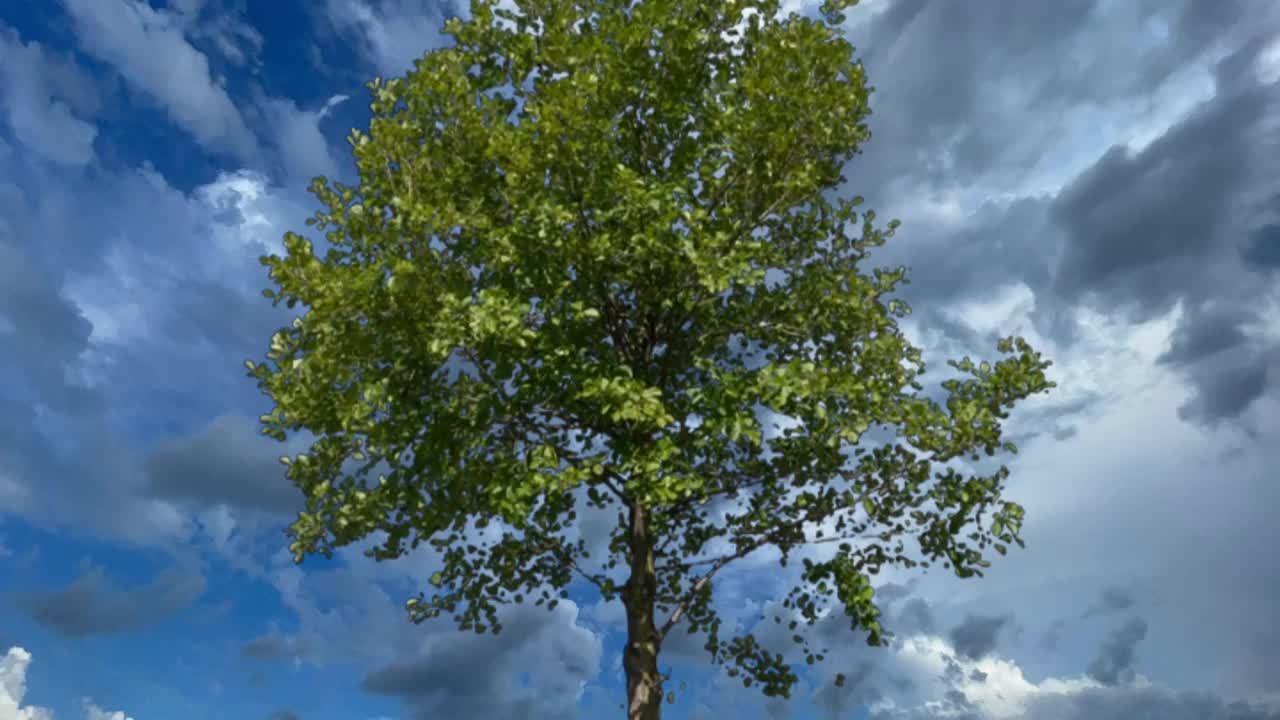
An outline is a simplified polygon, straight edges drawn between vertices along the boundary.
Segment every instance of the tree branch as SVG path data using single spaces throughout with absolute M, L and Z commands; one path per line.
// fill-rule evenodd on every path
M 677 604 L 672 614 L 659 630 L 658 635 L 660 641 L 666 637 L 669 632 L 679 621 L 684 615 L 699 592 L 711 581 L 712 577 L 732 561 L 746 556 L 767 543 L 767 538 L 761 538 L 743 546 L 733 553 L 718 559 L 708 571 L 698 579 L 692 587 Z

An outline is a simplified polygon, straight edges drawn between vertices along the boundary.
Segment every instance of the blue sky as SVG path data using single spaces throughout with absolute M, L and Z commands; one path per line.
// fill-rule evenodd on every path
M 1009 423 L 1021 446 L 1009 493 L 1028 508 L 1027 549 L 1000 561 L 982 581 L 893 573 L 881 581 L 894 646 L 872 652 L 831 622 L 816 629 L 837 644 L 823 667 L 805 673 L 790 704 L 769 703 L 704 665 L 697 638 L 673 641 L 666 652 L 680 697 L 667 717 L 815 718 L 1280 718 L 1280 565 L 1276 565 L 1280 398 L 1280 7 L 1269 0 L 1065 0 L 1041 3 L 865 0 L 846 25 L 875 86 L 871 143 L 847 168 L 848 190 L 905 225 L 877 261 L 911 266 L 909 331 L 933 361 L 987 351 L 994 336 L 1018 332 L 1053 359 L 1058 391 L 1028 404 Z M 262 357 L 272 331 L 289 320 L 259 295 L 268 282 L 258 260 L 318 207 L 304 188 L 316 173 L 353 181 L 345 134 L 367 122 L 367 79 L 402 74 L 422 52 L 439 44 L 442 20 L 466 9 L 427 0 L 23 0 L 0 4 L 0 720 L 64 719 L 617 717 L 621 612 L 579 588 L 555 613 L 512 607 L 499 638 L 458 635 L 447 622 L 409 625 L 401 606 L 433 570 L 429 554 L 377 566 L 356 549 L 293 566 L 282 531 L 298 501 L 275 459 L 303 448 L 260 438 L 255 418 L 270 408 L 244 373 L 243 360 Z M 728 571 L 716 599 L 728 622 L 747 629 L 784 594 L 791 576 L 763 556 Z M 841 690 L 829 682 L 837 671 L 856 679 Z M 599 537 L 589 516 L 577 532 Z

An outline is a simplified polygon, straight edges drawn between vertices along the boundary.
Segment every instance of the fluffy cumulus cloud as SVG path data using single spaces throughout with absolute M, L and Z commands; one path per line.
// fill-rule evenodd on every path
M 980 658 L 961 647 L 970 640 L 954 641 L 967 633 L 989 638 L 994 620 L 969 616 L 948 636 L 935 634 L 911 618 L 931 614 L 930 605 L 917 596 L 906 595 L 885 601 L 891 625 L 901 630 L 887 648 L 835 649 L 827 672 L 841 672 L 847 677 L 842 687 L 832 682 L 829 674 L 813 692 L 814 701 L 830 719 L 847 717 L 859 706 L 867 707 L 875 720 L 915 720 L 961 718 L 976 720 L 1123 718 L 1139 717 L 1264 719 L 1280 717 L 1280 704 L 1227 699 L 1211 693 L 1176 690 L 1148 679 L 1132 669 L 1134 649 L 1146 633 L 1142 619 L 1132 619 L 1102 641 L 1098 649 L 1098 667 L 1091 665 L 1087 673 L 1033 677 L 1010 655 L 1017 643 L 1007 643 L 999 650 L 985 644 Z M 820 621 L 814 632 L 829 641 L 846 631 L 843 621 L 832 617 Z M 777 643 L 781 639 L 765 634 L 765 643 Z
M 53 720 L 54 714 L 50 709 L 23 703 L 26 693 L 28 670 L 32 663 L 32 655 L 21 647 L 10 647 L 5 655 L 0 658 L 0 720 Z M 90 699 L 86 698 L 82 702 L 83 717 L 87 720 L 134 720 L 122 711 L 105 711 Z
M 873 262 L 910 267 L 908 331 L 934 367 L 963 354 L 990 356 L 996 336 L 1020 333 L 1055 361 L 1056 391 L 1021 408 L 1008 423 L 1018 447 L 1009 494 L 1028 508 L 1027 548 L 1000 559 L 980 581 L 891 571 L 878 580 L 891 646 L 867 649 L 838 612 L 810 630 L 831 652 L 803 676 L 791 702 L 768 702 L 706 663 L 701 637 L 676 632 L 663 649 L 678 688 L 674 718 L 1076 718 L 1275 719 L 1280 688 L 1280 570 L 1269 555 L 1279 544 L 1276 434 L 1280 432 L 1280 105 L 1280 6 L 1263 0 L 1063 0 L 1056 2 L 863 0 L 846 27 L 874 84 L 871 142 L 846 170 L 847 190 L 905 225 Z M 342 137 L 363 121 L 361 81 L 401 73 L 438 42 L 443 19 L 466 8 L 432 0 L 340 0 L 262 5 L 235 0 L 65 0 L 0 6 L 0 588 L 0 640 L 36 649 L 61 695 L 28 698 L 29 653 L 13 648 L 0 662 L 0 720 L 76 717 L 129 720 L 82 697 L 96 697 L 151 717 L 209 717 L 209 707 L 245 717 L 596 717 L 618 712 L 622 613 L 579 588 L 557 609 L 506 607 L 500 636 L 459 635 L 447 620 L 410 626 L 402 605 L 435 569 L 437 557 L 425 547 L 394 563 L 374 563 L 357 547 L 295 566 L 281 528 L 302 505 L 277 459 L 305 448 L 306 436 L 280 445 L 258 434 L 255 417 L 268 409 L 242 368 L 291 317 L 261 298 L 266 276 L 258 261 L 317 208 L 303 188 L 314 174 L 351 180 Z M 749 631 L 803 666 L 788 632 L 771 622 L 797 570 L 761 552 L 724 571 L 714 586 L 727 629 Z M 616 514 L 588 511 L 573 530 L 602 558 Z M 817 2 L 786 2 L 785 9 L 814 14 Z

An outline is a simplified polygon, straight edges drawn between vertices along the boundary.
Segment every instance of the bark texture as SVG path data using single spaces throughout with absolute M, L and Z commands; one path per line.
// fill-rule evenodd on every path
M 623 588 L 622 599 L 626 610 L 628 639 L 623 655 L 623 663 L 627 684 L 627 720 L 659 720 L 663 698 L 662 679 L 657 663 L 661 640 L 654 618 L 657 587 L 652 540 L 648 527 L 646 511 L 638 502 L 630 507 L 629 538 L 630 576 Z

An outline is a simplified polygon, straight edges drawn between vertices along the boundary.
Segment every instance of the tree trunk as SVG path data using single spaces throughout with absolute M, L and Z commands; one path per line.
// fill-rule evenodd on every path
M 626 609 L 628 638 L 623 655 L 623 663 L 627 684 L 627 720 L 659 720 L 663 698 L 662 678 L 658 670 L 657 659 L 661 641 L 654 619 L 655 602 L 657 587 L 652 540 L 648 529 L 646 510 L 636 502 L 630 508 L 629 539 L 630 563 L 630 575 L 622 590 L 622 599 Z

